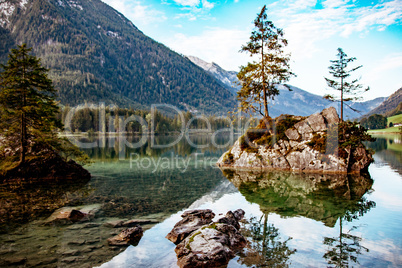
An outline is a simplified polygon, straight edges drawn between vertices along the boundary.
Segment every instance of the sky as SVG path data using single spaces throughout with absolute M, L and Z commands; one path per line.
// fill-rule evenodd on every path
M 371 88 L 362 97 L 366 100 L 389 96 L 402 86 L 402 0 L 367 1 L 363 0 L 280 0 L 276 1 L 246 0 L 102 0 L 126 16 L 146 35 L 181 54 L 195 56 L 207 62 L 215 62 L 226 70 L 239 71 L 241 65 L 253 60 L 245 53 L 240 53 L 241 46 L 247 43 L 253 29 L 253 21 L 264 5 L 268 8 L 267 16 L 277 28 L 282 28 L 289 44 L 287 49 L 291 54 L 291 69 L 298 76 L 289 80 L 289 84 L 319 95 L 336 93 L 327 88 L 324 77 L 332 78 L 327 70 L 331 60 L 336 60 L 337 48 L 341 48 L 350 57 L 356 57 L 356 61 L 350 64 L 351 67 L 362 65 L 363 67 L 353 73 L 352 78 L 361 78 L 360 83 Z

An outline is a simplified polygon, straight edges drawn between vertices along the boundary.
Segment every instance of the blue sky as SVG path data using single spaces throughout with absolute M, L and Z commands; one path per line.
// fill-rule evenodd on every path
M 402 0 L 367 1 L 363 0 L 346 1 L 342 0 L 286 0 L 272 1 L 244 0 L 102 0 L 126 16 L 145 34 L 181 54 L 196 56 L 208 62 L 215 62 L 225 69 L 238 71 L 240 65 L 244 65 L 251 60 L 247 55 L 239 52 L 241 46 L 247 42 L 253 27 L 253 21 L 263 5 L 267 5 L 269 19 L 279 28 L 283 28 L 289 43 L 288 49 L 292 56 L 292 70 L 298 75 L 288 83 L 313 93 L 321 95 L 333 93 L 326 88 L 324 76 L 329 77 L 328 71 L 329 61 L 334 59 L 340 46 L 348 56 L 357 58 L 356 65 L 364 65 L 355 73 L 355 78 L 361 77 L 361 83 L 372 89 L 363 96 L 365 100 L 390 95 L 402 86 Z

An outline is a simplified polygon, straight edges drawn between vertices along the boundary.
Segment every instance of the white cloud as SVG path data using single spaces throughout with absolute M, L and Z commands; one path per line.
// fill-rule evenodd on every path
M 202 0 L 202 4 L 205 9 L 210 9 L 214 8 L 214 4 L 209 2 L 206 0 Z
M 383 59 L 382 60 L 382 61 L 374 65 L 374 68 L 373 68 L 367 72 L 364 78 L 365 78 L 365 82 L 368 84 L 381 78 L 382 77 L 386 76 L 388 72 L 398 69 L 402 72 L 402 53 L 397 53 L 399 54 L 393 54 L 389 55 Z
M 233 29 L 212 28 L 214 29 L 209 29 L 199 34 L 200 35 L 187 36 L 183 34 L 176 34 L 169 40 L 166 43 L 169 47 L 185 55 L 195 55 L 208 62 L 215 62 L 225 69 L 232 70 L 234 66 L 239 66 L 246 63 L 249 58 L 246 54 L 239 55 L 239 51 L 244 41 L 248 39 L 249 31 L 245 31 Z M 232 56 L 236 54 L 236 57 Z
M 172 0 L 176 3 L 183 6 L 189 6 L 193 7 L 199 5 L 200 1 L 201 0 Z
M 384 31 L 386 27 L 399 21 L 402 19 L 402 1 L 396 0 L 379 4 L 369 7 L 357 7 L 350 4 L 344 0 L 329 0 L 322 2 L 323 9 L 313 9 L 316 3 L 316 0 L 295 0 L 291 1 L 287 1 L 285 5 L 281 7 L 281 12 L 278 12 L 279 7 L 275 6 L 271 11 L 271 16 L 280 18 L 274 23 L 279 27 L 284 27 L 286 37 L 289 41 L 289 48 L 292 52 L 294 59 L 303 59 L 312 57 L 318 49 L 318 42 L 335 36 L 348 37 L 355 33 L 364 33 L 374 28 L 379 31 Z
M 209 14 L 210 10 L 214 8 L 215 4 L 206 0 L 171 0 L 170 4 L 171 3 L 174 3 L 180 6 L 183 13 L 176 14 L 175 19 L 186 18 L 191 21 L 194 21 L 200 18 L 201 19 L 211 19 L 210 15 Z M 163 2 L 168 4 L 170 2 Z
M 367 8 L 361 8 L 357 10 L 355 14 L 350 14 L 356 16 L 356 19 L 352 21 L 348 24 L 343 26 L 342 36 L 348 36 L 356 32 L 361 32 L 369 29 L 373 26 L 377 26 L 377 30 L 384 30 L 386 26 L 388 26 L 395 23 L 402 18 L 402 1 L 393 1 L 382 4 L 379 4 L 375 6 Z
M 142 4 L 140 1 L 120 0 L 101 0 L 115 9 L 119 11 L 132 21 L 136 26 L 141 25 L 164 21 L 167 19 L 164 13 L 158 10 L 154 9 L 150 6 Z

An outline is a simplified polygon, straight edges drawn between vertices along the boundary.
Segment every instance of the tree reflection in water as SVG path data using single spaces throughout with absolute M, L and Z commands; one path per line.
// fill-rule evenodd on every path
M 268 224 L 268 217 L 269 213 L 264 213 L 259 220 L 255 216 L 242 225 L 242 234 L 247 237 L 249 242 L 245 250 L 239 254 L 240 258 L 238 262 L 249 267 L 288 267 L 289 256 L 296 252 L 296 249 L 291 249 L 287 246 L 287 242 L 293 238 L 289 237 L 286 241 L 281 241 L 279 230 L 272 224 Z
M 357 202 L 348 208 L 344 216 L 339 218 L 339 237 L 324 237 L 324 245 L 328 245 L 329 249 L 323 256 L 332 267 L 348 267 L 351 262 L 359 264 L 358 260 L 358 256 L 365 252 L 369 252 L 369 249 L 361 245 L 362 238 L 351 233 L 351 232 L 359 227 L 354 226 L 346 232 L 342 229 L 344 228 L 343 223 L 344 221 L 351 222 L 367 213 L 370 209 L 375 207 L 376 203 L 372 201 L 368 201 L 367 199 L 363 197 Z
M 356 175 L 336 174 L 309 174 L 274 171 L 269 172 L 255 171 L 239 171 L 226 169 L 222 172 L 240 191 L 247 201 L 258 204 L 263 214 L 262 218 L 258 220 L 254 218 L 245 224 L 243 232 L 249 238 L 250 244 L 246 251 L 240 254 L 239 262 L 248 266 L 259 267 L 289 267 L 290 256 L 297 251 L 290 248 L 286 245 L 292 238 L 290 237 L 281 241 L 279 229 L 268 223 L 268 213 L 274 213 L 284 217 L 294 217 L 301 216 L 323 222 L 327 227 L 334 228 L 338 219 L 340 224 L 340 237 L 331 238 L 325 237 L 324 244 L 330 248 L 323 256 L 331 266 L 340 267 L 347 267 L 350 262 L 358 263 L 357 256 L 369 250 L 360 244 L 362 238 L 353 234 L 354 227 L 347 232 L 343 232 L 343 222 L 351 222 L 365 214 L 376 205 L 374 201 L 368 201 L 363 195 L 371 190 L 373 182 L 369 174 Z

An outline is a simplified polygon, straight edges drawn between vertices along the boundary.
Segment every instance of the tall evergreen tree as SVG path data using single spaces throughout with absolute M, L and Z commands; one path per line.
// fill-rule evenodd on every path
M 18 152 L 20 164 L 25 163 L 27 154 L 41 151 L 38 147 L 54 147 L 59 145 L 56 130 L 62 127 L 61 121 L 56 118 L 59 108 L 55 100 L 56 90 L 52 87 L 52 82 L 47 75 L 48 70 L 41 65 L 39 59 L 29 54 L 32 49 L 23 44 L 16 49 L 12 49 L 7 64 L 1 67 L 5 70 L 0 75 L 0 107 L 1 113 L 0 132 L 4 139 L 4 145 Z
M 332 95 L 327 94 L 323 98 L 333 101 L 341 101 L 341 121 L 343 121 L 343 108 L 344 104 L 346 105 L 354 111 L 358 111 L 349 105 L 348 106 L 347 102 L 360 99 L 357 95 L 358 95 L 369 90 L 369 87 L 365 88 L 361 84 L 357 84 L 360 79 L 355 79 L 349 82 L 346 79 L 350 77 L 351 73 L 361 68 L 362 65 L 352 68 L 348 68 L 348 64 L 356 60 L 355 57 L 348 58 L 346 53 L 343 52 L 342 48 L 338 48 L 337 60 L 329 60 L 333 64 L 327 68 L 329 68 L 329 73 L 335 78 L 333 79 L 325 78 L 328 86 L 333 89 L 340 91 L 340 97 L 339 99 Z
M 237 99 L 241 102 L 240 110 L 249 113 L 254 113 L 258 112 L 265 117 L 269 118 L 268 103 L 269 98 L 273 100 L 275 96 L 279 94 L 278 85 L 287 82 L 294 74 L 291 72 L 289 63 L 290 55 L 284 54 L 283 50 L 288 43 L 284 36 L 283 30 L 275 27 L 273 23 L 267 19 L 266 9 L 265 5 L 254 21 L 255 30 L 251 34 L 249 43 L 242 47 L 241 52 L 246 52 L 259 60 L 254 61 L 246 66 L 242 66 L 237 76 L 240 82 L 242 88 L 238 93 Z

